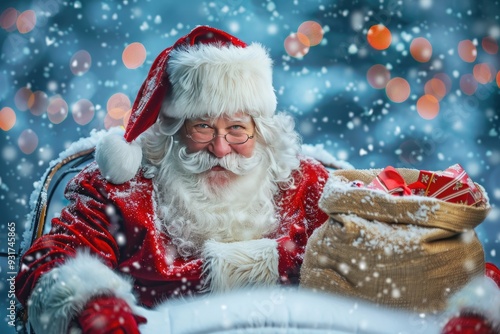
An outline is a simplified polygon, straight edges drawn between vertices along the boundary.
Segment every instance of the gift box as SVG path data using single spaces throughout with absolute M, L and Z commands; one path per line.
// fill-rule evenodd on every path
M 448 202 L 472 206 L 478 206 L 485 202 L 483 194 L 477 185 L 471 179 L 460 164 L 456 164 L 443 171 L 435 172 L 423 170 L 419 172 L 418 181 L 407 185 L 404 179 L 394 167 L 388 166 L 377 175 L 365 188 L 380 190 L 393 195 L 400 196 L 416 195 L 436 198 Z
M 419 174 L 418 180 L 408 186 L 411 190 L 413 194 L 423 196 L 437 198 L 448 202 L 472 206 L 478 205 L 485 200 L 481 191 L 467 174 L 460 164 L 456 164 L 441 172 L 435 172 L 422 170 Z
M 376 178 L 370 183 L 366 187 L 370 189 L 374 189 L 381 190 L 387 193 L 394 195 L 400 196 L 411 195 L 411 190 L 406 184 L 404 179 L 394 167 L 388 166 L 378 174 Z

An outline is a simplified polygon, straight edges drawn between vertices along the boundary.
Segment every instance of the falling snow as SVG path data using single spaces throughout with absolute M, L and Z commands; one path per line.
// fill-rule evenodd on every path
M 16 222 L 17 247 L 23 247 L 23 231 L 28 230 L 34 198 L 40 193 L 40 179 L 45 175 L 50 162 L 63 159 L 59 154 L 70 148 L 65 154 L 95 143 L 86 141 L 72 144 L 96 131 L 124 125 L 126 114 L 155 56 L 197 25 L 206 24 L 226 30 L 248 42 L 258 42 L 267 47 L 274 62 L 274 80 L 279 109 L 293 113 L 304 143 L 304 153 L 344 168 L 382 168 L 388 165 L 429 170 L 441 170 L 459 162 L 474 180 L 486 189 L 492 208 L 487 219 L 475 230 L 485 249 L 486 260 L 500 265 L 500 123 L 498 109 L 500 98 L 500 60 L 498 48 L 500 41 L 500 4 L 496 1 L 461 1 L 450 7 L 448 3 L 435 0 L 405 1 L 349 1 L 299 0 L 283 2 L 266 0 L 254 1 L 233 1 L 167 2 L 158 0 L 76 1 L 21 1 L 7 0 L 0 7 L 0 126 L 2 133 L 0 169 L 0 203 L 3 219 L 0 225 L 1 251 L 5 252 L 6 222 Z M 366 39 L 370 26 L 384 24 L 390 32 L 390 46 L 379 50 Z M 124 58 L 123 51 L 131 43 L 140 43 L 146 49 L 146 59 Z M 300 45 L 300 39 L 308 27 L 307 22 L 316 22 L 323 30 L 307 36 L 310 45 Z M 412 49 L 412 42 L 417 38 L 424 38 L 433 48 Z M 371 77 L 370 67 L 379 64 L 389 72 L 377 72 Z M 133 69 L 125 66 L 127 60 L 139 65 Z M 5 296 L 5 284 L 0 281 L 0 295 Z M 414 213 L 423 217 L 433 208 Z M 402 84 L 408 84 L 410 90 L 401 93 Z M 421 100 L 427 94 L 439 98 Z M 126 238 L 122 235 L 117 242 L 124 243 Z

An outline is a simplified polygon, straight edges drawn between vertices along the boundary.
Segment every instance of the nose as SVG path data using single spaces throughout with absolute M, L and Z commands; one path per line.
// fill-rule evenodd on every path
M 218 135 L 211 141 L 208 147 L 208 150 L 218 158 L 221 158 L 230 153 L 232 149 L 230 145 L 224 138 L 224 136 Z

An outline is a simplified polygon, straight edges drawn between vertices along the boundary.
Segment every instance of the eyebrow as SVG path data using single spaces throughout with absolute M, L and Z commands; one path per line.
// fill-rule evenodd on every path
M 244 116 L 234 117 L 224 117 L 226 121 L 232 122 L 251 123 L 252 121 L 252 117 L 248 115 L 242 115 Z M 213 123 L 214 119 L 210 117 L 199 117 L 189 120 L 192 122 L 201 121 L 211 123 Z

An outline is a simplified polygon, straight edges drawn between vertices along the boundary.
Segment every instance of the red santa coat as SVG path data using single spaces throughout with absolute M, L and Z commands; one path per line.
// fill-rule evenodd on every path
M 79 249 L 86 249 L 97 256 L 107 267 L 132 278 L 133 289 L 139 304 L 149 307 L 172 296 L 198 292 L 202 286 L 202 270 L 203 260 L 199 258 L 172 257 L 174 247 L 168 235 L 158 229 L 156 223 L 153 183 L 139 172 L 133 179 L 125 183 L 116 185 L 108 182 L 101 174 L 96 164 L 92 163 L 69 183 L 66 190 L 66 197 L 70 200 L 70 204 L 62 210 L 60 217 L 53 219 L 51 233 L 38 238 L 22 258 L 22 267 L 16 279 L 16 291 L 18 299 L 25 305 L 40 277 L 54 268 L 63 266 L 67 259 L 75 257 Z M 281 191 L 276 196 L 275 201 L 279 215 L 279 227 L 275 234 L 267 237 L 276 241 L 280 282 L 286 284 L 297 281 L 303 253 L 307 239 L 315 229 L 327 220 L 327 215 L 318 208 L 318 201 L 328 177 L 328 173 L 323 166 L 314 160 L 302 159 L 299 170 L 294 172 L 295 187 Z M 91 293 L 99 294 L 99 285 Z M 114 288 L 102 287 L 109 290 Z

